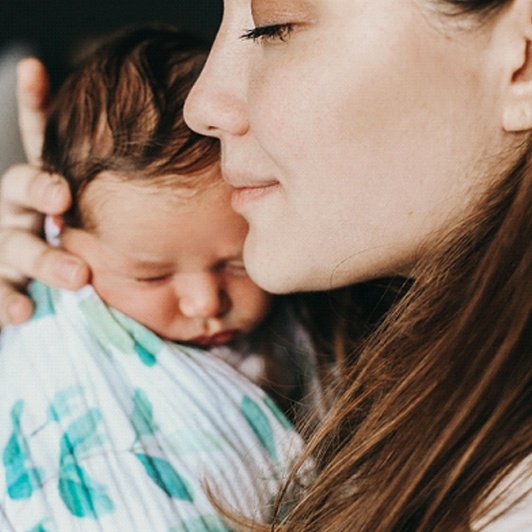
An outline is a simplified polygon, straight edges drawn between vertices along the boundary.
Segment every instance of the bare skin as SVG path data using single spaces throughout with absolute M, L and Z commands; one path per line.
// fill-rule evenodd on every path
M 4 201 L 0 213 L 0 255 L 2 259 L 0 266 L 0 325 L 18 324 L 27 320 L 33 312 L 33 303 L 21 290 L 26 286 L 26 276 L 37 277 L 55 286 L 74 290 L 86 284 L 90 275 L 88 267 L 81 259 L 66 252 L 50 247 L 34 233 L 41 228 L 42 216 L 36 211 L 47 214 L 60 214 L 70 206 L 71 198 L 68 186 L 62 177 L 42 172 L 38 166 L 43 137 L 43 131 L 49 94 L 49 81 L 43 65 L 35 59 L 26 59 L 20 63 L 18 70 L 18 86 L 17 93 L 20 128 L 28 163 L 12 167 L 2 178 L 0 193 Z
M 450 225 L 458 224 L 487 186 L 485 174 L 502 175 L 520 157 L 522 142 L 532 129 L 531 0 L 515 0 L 489 24 L 465 32 L 448 24 L 429 1 L 380 2 L 333 0 L 300 2 L 251 0 L 225 0 L 224 20 L 206 66 L 187 102 L 185 115 L 190 128 L 221 139 L 224 178 L 237 189 L 235 207 L 247 218 L 250 227 L 244 251 L 245 265 L 255 283 L 272 292 L 327 289 L 365 280 L 378 275 L 411 274 L 422 252 Z M 88 279 L 88 268 L 73 257 L 48 248 L 28 231 L 40 226 L 40 216 L 30 212 L 58 213 L 67 208 L 70 200 L 65 181 L 38 171 L 35 156 L 40 150 L 48 90 L 44 68 L 33 61 L 21 65 L 19 88 L 22 133 L 30 163 L 11 170 L 4 178 L 1 211 L 0 256 L 5 270 L 0 271 L 0 324 L 23 322 L 31 312 L 31 302 L 9 284 L 15 281 L 20 289 L 25 281 L 10 270 L 15 264 L 21 275 L 35 277 L 53 285 L 76 289 Z M 314 82 L 314 75 L 337 51 L 340 35 L 351 59 Z M 363 34 L 370 27 L 391 40 L 386 48 L 372 31 L 354 44 L 353 37 Z M 331 150 L 318 133 L 327 125 L 326 133 L 338 133 Z M 381 63 L 363 61 L 369 44 Z M 375 86 L 381 87 L 380 100 L 358 99 L 361 95 L 373 95 Z M 246 208 L 243 199 L 254 197 L 254 209 Z M 276 129 L 275 117 L 291 117 Z M 401 101 L 387 97 L 391 87 Z M 305 106 L 300 105 L 302 92 L 307 95 Z M 396 59 L 402 57 L 408 76 Z M 242 30 L 253 30 L 243 41 Z M 352 179 L 352 168 L 357 169 L 358 180 Z M 422 89 L 413 99 L 411 88 Z M 417 136 L 403 135 L 402 131 L 414 131 Z M 419 101 L 426 106 L 413 113 Z M 396 16 L 389 20 L 392 5 Z M 365 143 L 370 132 L 372 145 Z M 358 70 L 365 64 L 371 71 Z M 353 146 L 341 140 L 353 139 Z

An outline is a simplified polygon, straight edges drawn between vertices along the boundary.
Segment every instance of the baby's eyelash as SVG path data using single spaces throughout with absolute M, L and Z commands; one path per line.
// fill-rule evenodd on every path
M 290 23 L 286 23 L 284 24 L 277 24 L 253 28 L 254 29 L 247 30 L 239 37 L 244 40 L 251 40 L 255 42 L 260 41 L 279 40 L 285 42 L 294 29 L 294 24 Z
M 161 275 L 159 276 L 142 278 L 142 277 L 138 278 L 135 278 L 136 281 L 142 283 L 155 283 L 163 281 L 169 278 L 170 276 L 166 274 L 165 275 Z

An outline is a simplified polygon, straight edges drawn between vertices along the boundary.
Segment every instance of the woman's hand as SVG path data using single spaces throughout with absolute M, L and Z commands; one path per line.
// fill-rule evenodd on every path
M 44 66 L 37 59 L 25 59 L 19 64 L 17 92 L 20 130 L 29 163 L 11 167 L 1 179 L 0 186 L 0 325 L 17 324 L 26 321 L 34 311 L 31 300 L 22 293 L 29 277 L 36 278 L 52 285 L 69 289 L 78 289 L 89 280 L 89 267 L 80 259 L 61 250 L 52 248 L 41 239 L 43 214 L 61 214 L 70 206 L 71 198 L 68 186 L 62 177 L 41 172 L 39 165 L 49 94 L 49 80 Z

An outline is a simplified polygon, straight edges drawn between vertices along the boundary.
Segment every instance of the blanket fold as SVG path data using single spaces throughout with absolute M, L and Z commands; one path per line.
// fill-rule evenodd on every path
M 206 485 L 225 506 L 246 516 L 268 521 L 279 489 L 302 448 L 302 441 L 272 400 L 260 389 L 213 354 L 165 341 L 129 318 L 105 305 L 89 285 L 76 293 L 58 290 L 34 282 L 30 290 L 36 303 L 35 316 L 25 325 L 7 328 L 2 334 L 0 349 L 0 454 L 0 530 L 29 531 L 127 531 L 219 532 L 230 530 L 214 509 L 206 493 Z

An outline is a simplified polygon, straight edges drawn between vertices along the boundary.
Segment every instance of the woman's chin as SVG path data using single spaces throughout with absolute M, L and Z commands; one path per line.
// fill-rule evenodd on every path
M 282 257 L 279 253 L 272 254 L 254 245 L 248 245 L 248 240 L 246 240 L 243 257 L 247 272 L 252 281 L 264 290 L 272 294 L 282 294 L 296 291 L 296 280 L 288 274 L 287 269 L 283 264 Z
M 331 288 L 328 277 L 319 275 L 312 269 L 310 261 L 299 260 L 288 252 L 278 253 L 279 248 L 270 248 L 276 252 L 251 244 L 246 243 L 244 250 L 244 260 L 248 274 L 255 283 L 264 290 L 272 294 L 284 294 L 296 292 L 321 290 Z

